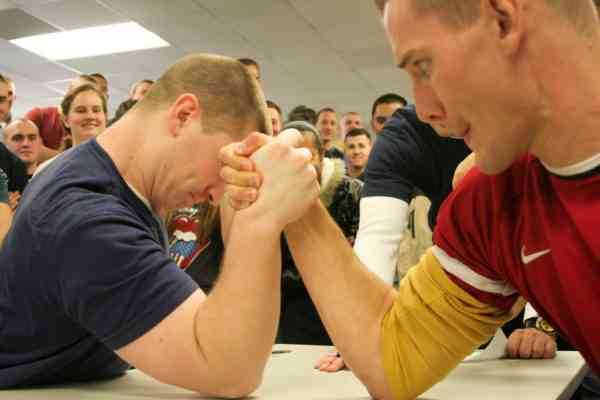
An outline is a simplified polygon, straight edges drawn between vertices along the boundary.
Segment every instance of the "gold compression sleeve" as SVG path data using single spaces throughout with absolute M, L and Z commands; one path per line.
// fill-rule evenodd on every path
M 401 282 L 396 299 L 382 320 L 381 347 L 383 364 L 387 380 L 396 399 L 413 399 L 442 379 L 459 363 L 478 346 L 488 340 L 504 322 L 508 321 L 525 303 L 521 301 L 510 311 L 505 311 L 478 301 L 451 281 L 430 249 Z

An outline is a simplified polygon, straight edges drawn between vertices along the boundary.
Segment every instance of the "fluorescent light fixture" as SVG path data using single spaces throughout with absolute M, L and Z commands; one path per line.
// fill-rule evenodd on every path
M 171 46 L 171 45 L 154 33 L 147 30 L 135 22 L 123 23 L 85 28 L 27 37 L 11 40 L 13 44 L 53 61 L 82 58 L 103 55 Z

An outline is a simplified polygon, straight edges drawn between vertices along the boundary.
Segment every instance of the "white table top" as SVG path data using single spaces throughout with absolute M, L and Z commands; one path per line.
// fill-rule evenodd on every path
M 579 383 L 584 362 L 578 352 L 559 352 L 556 358 L 551 360 L 501 360 L 462 364 L 445 379 L 419 398 L 424 400 L 445 399 L 508 399 L 512 400 L 523 399 L 567 399 Z M 252 397 L 257 399 L 274 400 L 292 399 L 305 400 L 317 399 L 328 400 L 356 400 L 369 399 L 368 393 L 360 382 L 348 371 L 331 374 L 318 372 L 312 368 L 315 360 L 330 348 L 319 346 L 293 346 L 277 345 L 274 349 L 291 349 L 290 353 L 274 354 L 268 364 L 263 384 Z M 0 391 L 0 399 L 21 400 L 107 400 L 149 400 L 156 399 L 177 400 L 200 399 L 191 392 L 162 384 L 138 371 L 131 371 L 124 376 L 110 381 L 34 389 Z

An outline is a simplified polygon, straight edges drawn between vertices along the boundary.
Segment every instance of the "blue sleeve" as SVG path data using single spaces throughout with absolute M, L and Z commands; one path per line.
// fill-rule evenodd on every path
M 414 129 L 404 120 L 394 117 L 377 137 L 366 168 L 362 197 L 386 196 L 402 200 L 408 203 L 413 197 L 417 186 L 416 182 L 421 161 L 423 157 L 420 149 L 407 132 Z
M 59 299 L 67 315 L 112 349 L 117 350 L 145 334 L 177 308 L 198 288 L 191 278 L 176 266 L 167 255 L 165 249 L 158 243 L 144 223 L 126 208 L 113 207 L 109 210 L 88 212 L 88 216 L 70 225 L 68 229 L 57 228 L 57 233 L 51 242 L 56 259 Z

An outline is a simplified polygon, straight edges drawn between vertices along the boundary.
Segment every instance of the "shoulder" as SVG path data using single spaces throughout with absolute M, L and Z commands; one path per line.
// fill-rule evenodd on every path
M 530 167 L 531 156 L 524 156 L 513 164 L 509 169 L 497 175 L 487 175 L 483 173 L 476 167 L 469 172 L 452 193 L 446 198 L 439 211 L 434 240 L 436 244 L 446 242 L 457 249 L 463 245 L 465 236 L 470 238 L 469 243 L 464 245 L 478 247 L 477 251 L 482 255 L 489 253 L 489 246 L 492 246 L 493 233 L 498 223 L 498 219 L 506 214 L 502 211 L 509 207 L 517 207 L 517 201 L 523 191 L 524 181 Z
M 413 106 L 409 106 L 397 110 L 386 124 L 384 128 L 378 137 L 384 138 L 384 140 L 399 143 L 407 143 L 411 141 L 421 141 L 424 139 L 433 138 L 437 137 L 437 135 L 430 125 L 420 121 Z

